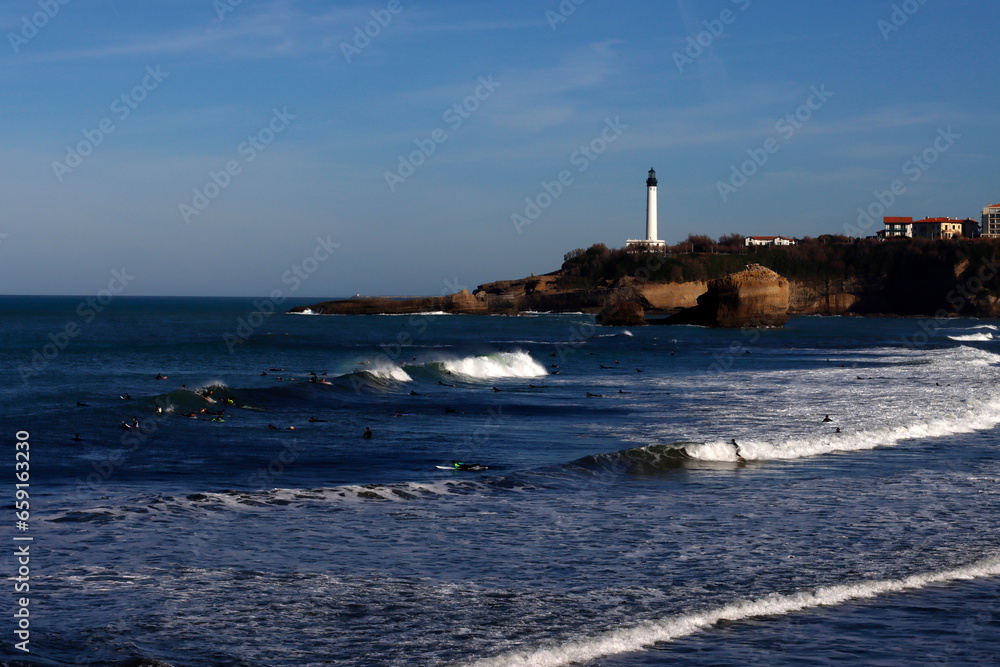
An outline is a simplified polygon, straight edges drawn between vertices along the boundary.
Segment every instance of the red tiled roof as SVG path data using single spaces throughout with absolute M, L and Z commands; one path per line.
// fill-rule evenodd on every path
M 909 223 L 913 221 L 913 217 L 884 217 L 884 223 Z

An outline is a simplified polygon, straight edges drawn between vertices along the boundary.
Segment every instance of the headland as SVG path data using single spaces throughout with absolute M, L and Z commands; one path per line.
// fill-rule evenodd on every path
M 673 253 L 634 252 L 597 245 L 567 253 L 560 269 L 547 274 L 481 284 L 472 292 L 465 290 L 447 296 L 405 299 L 360 297 L 292 309 L 320 314 L 402 314 L 428 312 L 488 315 L 515 315 L 527 312 L 593 312 L 602 324 L 693 323 L 711 326 L 780 326 L 789 315 L 948 316 L 1000 317 L 1000 239 L 897 240 L 846 240 L 839 236 L 804 240 L 793 246 L 728 251 Z

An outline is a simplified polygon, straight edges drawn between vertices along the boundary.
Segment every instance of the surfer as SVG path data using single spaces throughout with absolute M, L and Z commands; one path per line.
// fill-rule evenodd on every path
M 279 430 L 277 427 L 272 424 L 268 424 L 268 428 L 272 430 Z
M 131 430 L 131 426 L 128 424 L 123 420 L 122 420 L 120 428 L 120 430 L 126 431 Z
M 415 391 L 416 390 L 411 390 L 409 394 L 411 396 L 427 396 L 427 394 L 421 394 Z
M 495 386 L 493 386 L 492 389 L 495 392 L 500 392 L 503 391 Z
M 314 417 L 310 417 L 308 421 L 311 423 L 321 422 L 325 422 L 326 420 L 317 419 Z
M 636 372 L 639 373 L 643 372 L 642 369 L 638 368 L 636 368 Z
M 612 369 L 613 367 L 602 365 L 604 364 L 599 364 L 601 369 Z
M 445 383 L 441 380 L 438 381 L 439 385 L 451 387 L 455 388 L 456 386 L 457 385 Z
M 618 394 L 629 394 L 632 392 L 625 392 L 624 390 L 620 389 L 619 390 Z
M 267 376 L 267 372 L 265 371 L 264 371 L 259 374 L 261 376 Z
M 604 395 L 599 394 L 595 394 L 588 391 L 587 394 L 588 397 L 604 397 Z
M 740 447 L 737 443 L 735 439 L 731 439 L 730 443 L 734 448 L 738 463 L 739 462 L 745 462 L 745 460 L 742 456 Z
M 123 400 L 130 400 L 133 398 L 127 393 L 124 394 L 119 397 Z
M 841 430 L 838 426 L 835 431 L 837 433 L 841 433 Z
M 162 380 L 167 379 L 167 376 L 160 373 L 157 373 L 155 380 Z
M 826 415 L 822 421 L 825 422 L 831 422 L 832 420 L 829 415 Z
M 460 412 L 450 407 L 446 407 L 445 410 L 445 414 L 457 414 Z
M 72 439 L 72 441 L 77 442 L 81 442 L 82 440 L 82 438 L 78 435 L 80 434 L 75 434 L 75 435 Z
M 372 436 L 372 432 L 369 427 L 365 427 L 364 432 L 362 437 L 365 439 L 370 439 L 374 436 Z
M 454 469 L 459 470 L 479 470 L 485 467 L 478 464 L 468 464 L 452 460 L 451 465 Z
M 88 404 L 77 401 L 76 405 L 79 407 L 89 407 L 89 405 Z
M 217 415 L 210 421 L 215 422 L 223 422 L 225 421 L 221 415 Z

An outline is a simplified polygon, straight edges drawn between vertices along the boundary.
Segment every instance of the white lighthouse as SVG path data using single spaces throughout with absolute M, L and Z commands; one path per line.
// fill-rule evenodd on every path
M 638 252 L 649 251 L 661 252 L 665 251 L 665 242 L 657 238 L 657 181 L 655 171 L 651 168 L 648 173 L 648 177 L 646 181 L 647 191 L 646 222 L 646 238 L 642 240 L 627 240 L 626 250 Z

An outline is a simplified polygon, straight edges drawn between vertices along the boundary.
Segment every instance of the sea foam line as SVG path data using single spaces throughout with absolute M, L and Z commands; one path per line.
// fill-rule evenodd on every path
M 824 587 L 787 595 L 772 594 L 762 598 L 729 604 L 719 608 L 648 622 L 636 627 L 609 631 L 593 637 L 571 641 L 556 647 L 524 651 L 515 651 L 470 663 L 474 667 L 550 667 L 594 660 L 612 655 L 638 651 L 657 643 L 669 641 L 696 633 L 724 620 L 735 621 L 766 616 L 784 615 L 817 607 L 838 605 L 848 601 L 870 599 L 886 594 L 918 589 L 934 584 L 1000 575 L 1000 557 L 994 556 L 969 565 L 944 571 L 913 575 L 900 579 L 865 581 L 858 583 Z

